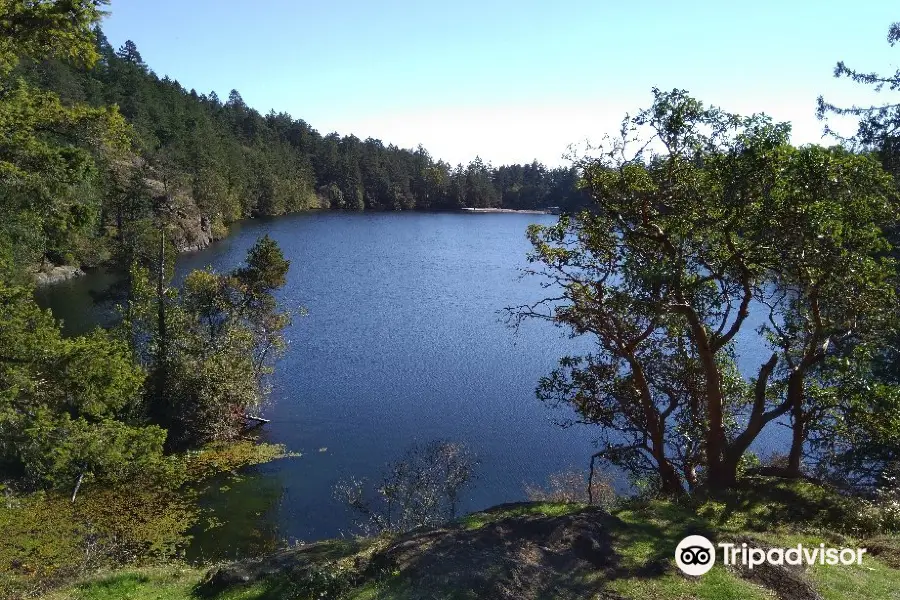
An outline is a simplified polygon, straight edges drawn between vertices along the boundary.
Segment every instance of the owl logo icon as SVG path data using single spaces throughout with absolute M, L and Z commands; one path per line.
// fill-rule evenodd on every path
M 715 565 L 715 548 L 711 541 L 700 535 L 691 535 L 681 540 L 675 550 L 675 560 L 678 567 L 686 574 L 692 576 L 699 576 L 708 572 Z

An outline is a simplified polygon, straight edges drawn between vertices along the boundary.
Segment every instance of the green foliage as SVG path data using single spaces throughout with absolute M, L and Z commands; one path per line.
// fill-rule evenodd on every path
M 284 284 L 289 265 L 275 242 L 265 236 L 249 251 L 246 265 L 224 275 L 208 271 L 194 271 L 186 277 L 181 291 L 169 288 L 161 289 L 151 284 L 146 270 L 136 267 L 132 272 L 132 299 L 126 309 L 121 330 L 130 336 L 155 385 L 145 388 L 145 398 L 151 418 L 169 431 L 169 448 L 192 446 L 218 440 L 234 439 L 245 425 L 245 416 L 260 405 L 266 395 L 266 378 L 283 347 L 281 331 L 289 323 L 289 315 L 279 311 L 273 293 Z
M 228 443 L 219 442 L 207 445 L 199 450 L 189 451 L 184 454 L 186 472 L 189 480 L 198 481 L 209 479 L 222 473 L 233 473 L 244 467 L 270 462 L 277 459 L 289 457 L 297 455 L 286 452 L 284 446 L 276 444 L 258 443 L 245 440 Z
M 55 2 L 43 1 L 24 3 L 4 0 L 0 7 L 0 170 L 0 216 L 4 217 L 0 226 L 0 275 L 8 280 L 20 278 L 23 270 L 44 256 L 57 263 L 73 262 L 76 253 L 90 257 L 85 239 L 95 237 L 100 217 L 100 175 L 94 157 L 118 155 L 129 146 L 129 127 L 115 108 L 91 107 L 84 103 L 66 103 L 54 92 L 40 89 L 14 70 L 22 59 L 28 61 L 63 58 L 90 68 L 98 57 L 90 27 L 99 18 L 101 2 Z
M 830 397 L 829 426 L 817 440 L 819 448 L 827 457 L 821 462 L 828 476 L 859 484 L 878 484 L 885 470 L 900 459 L 900 447 L 895 433 L 898 429 L 896 416 L 900 402 L 900 393 L 897 389 L 900 379 L 900 330 L 896 328 L 876 343 L 854 350 L 857 360 L 852 364 L 836 364 L 840 374 L 832 379 L 841 389 L 840 395 Z M 826 123 L 825 131 L 848 143 L 873 152 L 887 171 L 900 183 L 900 106 L 894 98 L 878 104 L 836 106 L 819 96 L 817 116 L 824 121 L 831 114 L 858 117 L 858 127 L 854 136 L 846 139 L 833 132 Z M 896 93 L 900 87 L 900 70 L 882 74 L 857 70 L 840 61 L 835 66 L 834 77 L 849 79 L 879 92 Z M 893 244 L 892 257 L 900 259 L 900 227 L 895 214 L 878 221 Z M 893 48 L 900 39 L 900 22 L 889 26 L 887 41 Z M 892 283 L 900 291 L 900 276 Z
M 158 563 L 179 558 L 189 541 L 189 532 L 204 517 L 197 501 L 198 492 L 206 481 L 221 474 L 231 474 L 247 466 L 287 456 L 282 446 L 241 442 L 233 445 L 216 445 L 165 459 L 165 465 L 146 465 L 146 459 L 134 456 L 113 466 L 144 463 L 148 468 L 128 473 L 123 480 L 86 480 L 74 503 L 71 499 L 71 490 L 42 492 L 25 495 L 12 494 L 7 488 L 0 506 L 0 597 L 15 597 L 28 591 L 46 589 L 104 568 Z M 121 452 L 136 454 L 146 450 L 136 439 L 133 447 L 121 446 Z M 125 432 L 119 423 L 117 432 Z
M 74 420 L 65 413 L 55 417 L 40 411 L 25 429 L 19 450 L 19 456 L 29 477 L 49 487 L 69 487 L 85 473 L 91 478 L 107 482 L 125 482 L 140 474 L 166 475 L 170 466 L 162 454 L 166 432 L 155 426 L 133 427 L 114 419 L 91 422 L 82 417 Z
M 817 426 L 811 433 L 810 441 L 816 456 L 817 475 L 853 491 L 868 490 L 888 485 L 896 488 L 896 482 L 891 478 L 900 458 L 900 441 L 897 434 L 900 429 L 900 388 L 895 380 L 886 377 L 877 371 L 886 344 L 879 340 L 873 343 L 855 345 L 843 356 L 835 356 L 828 359 L 826 367 L 809 388 L 809 394 L 819 411 Z
M 289 261 L 285 260 L 281 251 L 276 242 L 265 234 L 248 252 L 245 267 L 238 269 L 235 273 L 235 277 L 246 290 L 255 297 L 260 297 L 284 286 L 286 282 L 285 277 L 289 268 Z
M 44 58 L 55 57 L 91 66 L 97 59 L 91 27 L 100 19 L 102 6 L 108 4 L 107 0 L 76 0 L 65 2 L 58 2 L 51 0 L 36 0 L 25 3 L 14 0 L 1 0 L 0 5 L 0 75 L 4 75 L 24 56 Z
M 828 102 L 821 96 L 818 98 L 817 115 L 823 121 L 829 114 L 846 115 L 859 117 L 858 130 L 852 141 L 860 143 L 864 146 L 879 150 L 885 162 L 885 168 L 893 174 L 900 174 L 900 155 L 898 155 L 897 139 L 900 132 L 900 105 L 891 102 L 874 106 L 857 106 L 841 107 Z M 877 92 L 883 91 L 885 87 L 892 92 L 896 92 L 900 87 L 900 68 L 892 74 L 880 74 L 856 70 L 839 61 L 834 68 L 834 76 L 838 78 L 847 78 L 857 83 L 870 86 Z M 889 26 L 887 41 L 893 47 L 900 39 L 900 21 Z M 827 126 L 826 133 L 834 133 Z
M 189 494 L 179 492 L 176 488 L 160 487 L 145 479 L 135 478 L 127 487 L 88 487 L 73 504 L 68 494 L 56 493 L 42 493 L 24 497 L 8 497 L 0 509 L 0 566 L 0 595 L 11 595 L 15 592 L 45 588 L 102 567 L 121 565 L 137 560 L 150 560 L 172 557 L 186 541 L 185 533 L 197 517 Z
M 49 313 L 39 309 L 31 298 L 29 289 L 5 287 L 0 283 L 0 319 L 5 324 L 0 333 L 0 461 L 9 475 L 24 476 L 28 485 L 71 489 L 79 478 L 102 481 L 120 481 L 137 473 L 166 473 L 166 461 L 161 455 L 166 433 L 158 428 L 142 424 L 140 404 L 144 373 L 134 362 L 127 344 L 100 330 L 78 338 L 64 339 Z
M 879 340 L 893 325 L 896 303 L 892 283 L 896 265 L 883 254 L 889 247 L 879 224 L 896 217 L 897 205 L 890 176 L 870 157 L 835 148 L 788 146 L 789 127 L 761 115 L 745 118 L 707 107 L 680 90 L 655 92 L 654 106 L 623 122 L 622 139 L 610 139 L 597 156 L 582 160 L 583 187 L 597 203 L 594 211 L 561 218 L 555 226 L 530 228 L 532 272 L 559 286 L 559 295 L 536 305 L 511 309 L 513 319 L 544 318 L 597 338 L 598 354 L 562 360 L 560 368 L 541 382 L 537 394 L 548 402 L 573 406 L 583 420 L 623 433 L 596 455 L 642 477 L 652 472 L 662 492 L 675 493 L 704 484 L 722 488 L 733 484 L 745 452 L 766 424 L 788 414 L 795 428 L 788 468 L 798 475 L 805 442 L 820 426 L 824 409 L 813 390 L 827 383 L 831 356 L 846 356 L 852 345 Z M 754 300 L 770 318 L 760 332 L 773 353 L 753 380 L 745 380 L 736 369 L 733 341 L 744 325 Z

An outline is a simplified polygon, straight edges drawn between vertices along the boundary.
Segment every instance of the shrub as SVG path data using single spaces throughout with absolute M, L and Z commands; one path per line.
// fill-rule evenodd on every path
M 572 469 L 549 475 L 548 486 L 525 485 L 525 491 L 528 499 L 532 501 L 568 503 L 591 504 L 607 508 L 611 507 L 614 503 L 616 496 L 615 492 L 608 478 L 595 476 L 591 482 L 589 491 L 587 472 Z
M 413 446 L 402 459 L 390 465 L 383 476 L 381 485 L 370 489 L 366 481 L 353 478 L 339 483 L 335 488 L 336 497 L 346 503 L 357 515 L 356 524 L 364 533 L 403 532 L 424 526 L 437 526 L 456 517 L 462 491 L 469 486 L 474 478 L 477 459 L 463 444 L 441 441 L 435 441 L 423 446 Z

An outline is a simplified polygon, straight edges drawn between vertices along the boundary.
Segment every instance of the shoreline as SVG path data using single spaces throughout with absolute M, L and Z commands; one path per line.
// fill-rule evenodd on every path
M 383 211 L 369 209 L 362 211 L 347 211 L 336 209 L 313 208 L 276 215 L 250 216 L 228 223 L 224 225 L 225 232 L 222 236 L 213 235 L 211 231 L 190 243 L 183 241 L 176 244 L 177 255 L 187 254 L 204 250 L 214 243 L 225 239 L 230 236 L 230 229 L 231 225 L 247 220 L 268 219 L 277 219 L 287 216 L 304 213 L 319 212 L 382 213 L 386 212 L 419 213 L 450 213 L 520 214 L 558 215 L 559 212 L 549 209 L 517 209 L 495 208 L 478 208 L 465 207 L 458 209 L 428 210 Z M 34 283 L 36 288 L 48 288 L 72 279 L 83 276 L 97 268 L 104 268 L 109 265 L 103 263 L 98 265 L 81 265 L 77 266 L 61 265 L 52 265 L 43 269 L 35 268 Z
M 546 214 L 548 215 L 557 214 L 549 210 L 539 209 L 515 209 L 493 208 L 462 208 L 459 212 L 470 213 L 507 213 L 530 214 Z

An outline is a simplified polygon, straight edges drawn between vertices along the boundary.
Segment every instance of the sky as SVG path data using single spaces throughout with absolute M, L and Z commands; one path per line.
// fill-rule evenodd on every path
M 323 135 L 334 131 L 414 149 L 420 142 L 433 156 L 457 165 L 479 156 L 495 165 L 539 161 L 551 166 L 566 164 L 569 145 L 600 141 L 605 133 L 615 133 L 622 118 L 650 105 L 653 87 L 685 89 L 703 102 L 742 114 L 765 112 L 778 121 L 792 122 L 794 144 L 821 142 L 823 124 L 815 118 L 816 98 L 821 94 L 837 105 L 886 101 L 848 80 L 832 78 L 838 59 L 866 71 L 893 72 L 900 61 L 900 47 L 885 42 L 889 25 L 900 18 L 896 0 L 862 0 L 852 3 L 793 0 L 742 2 L 559 0 L 456 0 L 452 2 L 381 0 L 253 0 L 112 0 L 103 28 L 114 48 L 131 38 L 152 70 L 202 94 L 214 91 L 224 100 L 236 88 L 247 104 L 265 114 L 271 109 L 305 120 Z M 838 130 L 852 132 L 852 123 L 836 121 Z

